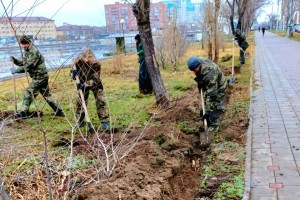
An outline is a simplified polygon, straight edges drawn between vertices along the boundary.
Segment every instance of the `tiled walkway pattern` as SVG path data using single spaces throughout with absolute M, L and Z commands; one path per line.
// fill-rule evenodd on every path
M 252 122 L 251 141 L 252 139 L 251 158 L 250 200 L 300 200 L 300 107 L 300 42 L 296 42 L 288 39 L 277 36 L 268 32 L 262 37 L 261 33 L 256 32 L 255 40 L 256 46 L 255 50 L 254 71 L 254 80 L 253 84 L 254 90 L 251 101 Z

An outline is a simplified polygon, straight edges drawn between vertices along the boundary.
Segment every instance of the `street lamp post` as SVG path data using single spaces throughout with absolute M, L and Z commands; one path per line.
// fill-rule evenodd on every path
M 192 26 L 192 31 L 193 39 L 193 43 L 195 40 L 195 28 L 194 30 L 195 24 L 194 23 L 190 26 Z
M 124 41 L 124 45 L 123 50 L 125 55 L 126 55 L 125 42 L 124 31 L 124 27 L 123 26 L 125 22 L 124 18 L 123 20 L 122 18 L 120 21 L 122 28 L 122 32 Z

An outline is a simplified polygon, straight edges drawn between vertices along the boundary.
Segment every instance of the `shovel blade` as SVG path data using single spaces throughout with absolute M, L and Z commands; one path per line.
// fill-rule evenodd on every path
M 201 132 L 200 135 L 200 145 L 205 145 L 203 146 L 209 145 L 213 142 L 214 136 L 214 132 Z

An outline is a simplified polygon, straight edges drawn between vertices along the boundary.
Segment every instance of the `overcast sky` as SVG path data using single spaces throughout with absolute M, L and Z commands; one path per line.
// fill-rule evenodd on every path
M 51 18 L 55 21 L 56 26 L 61 26 L 65 22 L 72 24 L 80 25 L 101 26 L 105 26 L 105 19 L 104 4 L 113 4 L 116 2 L 124 2 L 120 0 L 56 0 L 2 0 L 4 3 L 8 11 L 12 10 L 10 5 L 9 9 L 8 7 L 12 1 L 14 4 L 12 16 L 20 15 L 18 16 L 40 16 L 44 17 Z M 31 14 L 25 11 L 30 9 L 35 2 L 37 6 L 33 9 L 31 9 Z M 0 10 L 1 16 L 5 16 L 4 11 L 2 4 Z M 135 2 L 135 0 L 129 0 L 129 2 Z M 151 2 L 157 2 L 156 0 L 152 0 Z M 18 15 L 23 12 L 24 14 Z M 56 11 L 58 13 L 55 15 Z M 52 18 L 53 14 L 55 16 Z M 11 12 L 8 13 L 11 15 Z

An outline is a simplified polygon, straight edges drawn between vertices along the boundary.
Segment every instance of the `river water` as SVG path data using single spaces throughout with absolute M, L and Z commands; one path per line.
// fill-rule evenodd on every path
M 66 67 L 72 63 L 72 59 L 78 56 L 83 50 L 83 49 L 88 47 L 91 48 L 97 59 L 101 59 L 105 58 L 104 53 L 115 52 L 116 46 L 113 42 L 103 41 L 97 40 L 99 41 L 66 41 L 52 42 L 34 43 L 37 48 L 38 48 L 45 58 L 45 62 L 47 69 L 52 70 L 56 68 L 62 67 Z M 13 64 L 10 60 L 10 56 L 13 56 L 21 60 L 21 51 L 18 45 L 7 46 L 9 45 L 2 45 L 0 48 L 0 81 L 2 81 L 10 78 L 11 76 L 10 70 L 13 66 Z M 127 46 L 128 50 L 133 48 L 132 44 Z

